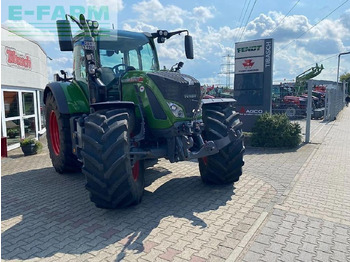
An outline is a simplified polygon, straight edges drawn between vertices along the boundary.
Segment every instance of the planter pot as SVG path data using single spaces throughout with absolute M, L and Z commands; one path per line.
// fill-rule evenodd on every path
M 37 150 L 35 144 L 28 144 L 30 145 L 21 146 L 22 152 L 23 152 L 25 156 L 37 154 Z

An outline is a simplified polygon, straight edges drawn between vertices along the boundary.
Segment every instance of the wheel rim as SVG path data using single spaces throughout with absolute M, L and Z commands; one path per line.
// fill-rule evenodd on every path
M 134 180 L 137 181 L 139 176 L 140 170 L 140 164 L 138 160 L 137 163 L 136 161 L 132 169 L 132 175 Z
M 56 115 L 54 111 L 52 110 L 50 114 L 49 126 L 50 130 L 49 132 L 50 134 L 50 138 L 53 151 L 56 154 L 54 155 L 59 155 L 60 151 L 60 141 L 58 124 Z
M 287 116 L 289 117 L 293 117 L 294 116 L 296 112 L 294 111 L 296 111 L 295 108 L 287 108 L 286 113 Z

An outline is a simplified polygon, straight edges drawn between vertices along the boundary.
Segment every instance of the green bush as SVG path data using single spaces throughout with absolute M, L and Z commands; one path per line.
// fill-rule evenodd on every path
M 20 146 L 22 147 L 28 145 L 34 144 L 35 146 L 35 150 L 38 152 L 40 152 L 43 147 L 42 143 L 41 142 L 36 140 L 33 138 L 25 138 L 20 141 Z
M 263 147 L 285 147 L 292 148 L 298 146 L 301 142 L 301 126 L 297 123 L 291 123 L 288 118 L 285 114 L 278 114 L 272 115 L 265 113 L 258 118 L 252 130 L 253 132 L 251 142 L 252 146 Z

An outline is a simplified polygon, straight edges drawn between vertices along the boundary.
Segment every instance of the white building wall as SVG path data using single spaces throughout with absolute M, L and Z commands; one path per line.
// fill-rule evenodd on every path
M 1 45 L 1 85 L 3 86 L 26 87 L 38 89 L 44 89 L 48 82 L 47 65 L 47 57 L 45 53 L 38 44 L 10 32 L 4 28 L 1 28 L 1 38 L 2 36 Z M 15 49 L 17 53 L 29 56 L 31 61 L 31 69 L 25 69 L 8 63 L 8 57 L 6 53 L 6 48 Z
M 45 134 L 45 120 L 43 117 L 42 94 L 48 82 L 47 61 L 47 56 L 44 50 L 36 43 L 15 34 L 2 27 L 1 32 L 1 90 L 0 94 L 1 106 L 1 132 L 2 142 L 6 137 L 7 151 L 19 147 L 20 139 L 31 137 L 40 138 L 38 137 Z

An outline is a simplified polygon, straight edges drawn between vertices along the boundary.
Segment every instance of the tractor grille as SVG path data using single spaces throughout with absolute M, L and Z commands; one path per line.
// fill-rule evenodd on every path
M 189 118 L 193 117 L 193 110 L 199 108 L 201 92 L 200 89 L 200 83 L 194 78 L 188 75 L 183 74 L 174 72 L 160 71 L 161 72 L 148 73 L 148 75 L 157 86 L 161 92 L 165 99 L 173 101 L 178 103 L 184 107 L 185 111 L 185 116 Z

